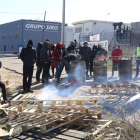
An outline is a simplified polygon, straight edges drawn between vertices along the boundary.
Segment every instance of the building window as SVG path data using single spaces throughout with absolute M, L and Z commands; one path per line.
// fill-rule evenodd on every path
M 12 39 L 12 35 L 9 35 L 9 39 Z
M 19 34 L 17 35 L 15 35 L 15 39 L 19 39 Z
M 89 31 L 89 28 L 86 28 L 86 31 Z
M 75 33 L 81 33 L 82 31 L 82 27 L 78 27 L 80 28 L 75 28 Z
M 3 40 L 6 40 L 6 36 L 3 36 Z

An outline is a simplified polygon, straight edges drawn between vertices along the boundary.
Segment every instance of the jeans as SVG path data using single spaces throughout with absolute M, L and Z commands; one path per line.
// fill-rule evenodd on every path
M 36 79 L 38 81 L 40 81 L 40 75 L 43 69 L 42 79 L 43 81 L 44 74 L 45 74 L 42 66 L 37 66 Z
M 138 77 L 139 73 L 139 69 L 140 61 L 138 59 L 136 62 L 137 66 L 136 71 L 136 77 Z
M 42 62 L 43 69 L 44 73 L 43 77 L 42 82 L 47 82 L 48 84 L 49 71 L 49 63 L 46 63 Z
M 90 76 L 92 74 L 93 62 L 92 60 L 90 63 Z
M 59 77 L 58 76 L 58 72 L 60 68 L 60 64 L 62 63 L 59 62 L 54 60 L 54 62 L 56 69 L 56 73 L 55 78 Z
M 67 59 L 62 59 L 61 63 L 60 68 L 58 71 L 57 79 L 58 78 L 59 79 L 63 70 L 64 66 L 66 67 L 68 75 L 68 79 L 70 76 L 69 75 L 70 69 L 70 65 L 69 61 L 65 60 Z
M 120 65 L 120 62 L 113 62 L 112 71 L 112 78 L 114 75 L 114 71 L 117 70 L 117 66 L 119 70 Z
M 33 72 L 34 66 L 31 66 L 23 65 L 23 89 L 30 89 L 32 80 Z M 28 77 L 28 82 L 27 80 Z
M 3 100 L 6 100 L 6 88 L 4 83 L 0 81 L 0 88 L 2 88 Z

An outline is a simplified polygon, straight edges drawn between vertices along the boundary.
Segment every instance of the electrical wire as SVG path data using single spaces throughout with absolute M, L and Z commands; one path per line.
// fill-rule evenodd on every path
M 45 14 L 43 13 L 18 13 L 6 12 L 0 12 L 0 14 Z

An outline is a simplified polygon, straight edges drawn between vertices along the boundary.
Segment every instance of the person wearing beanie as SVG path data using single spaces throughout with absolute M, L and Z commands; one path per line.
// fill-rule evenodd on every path
M 49 82 L 48 77 L 49 79 L 49 64 L 50 60 L 49 51 L 49 42 L 44 42 L 44 45 L 40 53 L 40 61 L 41 61 L 44 73 L 45 73 L 43 79 L 42 78 L 42 83 L 44 83 L 48 84 Z
M 20 58 L 23 62 L 23 93 L 32 92 L 33 92 L 31 89 L 32 76 L 33 74 L 34 64 L 36 61 L 36 52 L 35 48 L 31 47 L 33 46 L 33 41 L 31 40 L 29 40 L 27 46 L 28 47 L 23 47 L 20 54 Z M 28 78 L 28 82 L 27 80 Z

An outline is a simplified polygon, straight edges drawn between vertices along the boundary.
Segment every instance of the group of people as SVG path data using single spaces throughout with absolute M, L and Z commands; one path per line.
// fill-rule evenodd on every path
M 58 84 L 60 81 L 61 73 L 62 73 L 64 66 L 68 76 L 68 81 L 70 81 L 70 75 L 69 77 L 70 67 L 70 61 L 77 61 L 82 60 L 80 61 L 85 61 L 86 67 L 86 79 L 89 79 L 88 71 L 90 68 L 90 75 L 92 75 L 93 60 L 95 59 L 96 55 L 104 52 L 105 54 L 103 55 L 107 55 L 107 52 L 103 49 L 101 45 L 98 45 L 98 47 L 94 45 L 92 49 L 88 47 L 88 43 L 86 40 L 83 44 L 83 48 L 82 46 L 78 52 L 76 49 L 77 42 L 75 40 L 70 42 L 70 46 L 66 49 L 64 44 L 58 43 L 57 42 L 56 47 L 53 43 L 52 44 L 50 39 L 47 39 L 44 43 L 40 42 L 39 44 L 38 42 L 37 50 L 31 46 L 33 46 L 33 41 L 31 40 L 28 41 L 27 47 L 23 48 L 20 54 L 20 57 L 23 62 L 23 91 L 24 93 L 29 92 L 33 92 L 31 89 L 31 84 L 34 66 L 35 62 L 37 67 L 36 78 L 37 83 L 44 83 L 48 84 L 50 78 L 55 78 L 55 80 Z M 50 68 L 52 71 L 52 76 L 50 73 Z M 42 79 L 40 79 L 40 76 L 42 72 Z M 56 68 L 56 72 L 54 74 L 54 72 L 55 67 Z

